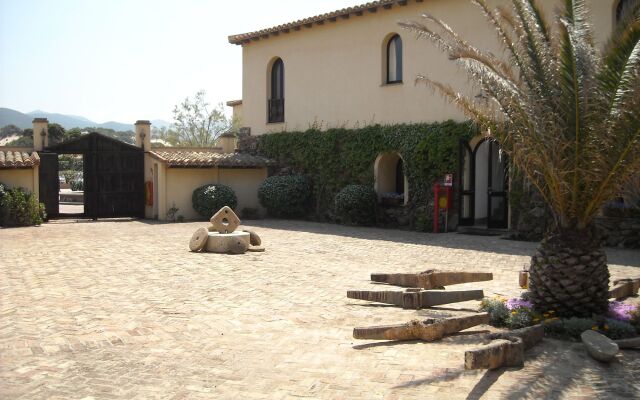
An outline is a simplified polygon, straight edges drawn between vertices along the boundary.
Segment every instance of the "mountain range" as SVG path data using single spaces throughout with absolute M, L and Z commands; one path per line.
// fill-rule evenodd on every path
M 76 128 L 97 127 L 116 130 L 114 131 L 134 131 L 134 125 L 111 121 L 103 123 L 97 123 L 87 118 L 81 116 L 53 113 L 37 110 L 28 113 L 24 113 L 8 108 L 0 108 L 0 128 L 12 124 L 24 129 L 32 127 L 32 122 L 33 118 L 47 118 L 50 123 L 58 123 L 66 129 Z M 168 127 L 172 124 L 166 121 L 157 119 L 151 121 L 153 127 Z

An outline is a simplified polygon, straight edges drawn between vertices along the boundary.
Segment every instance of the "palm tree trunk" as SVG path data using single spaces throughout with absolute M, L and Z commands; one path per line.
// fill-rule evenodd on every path
M 531 259 L 530 276 L 530 283 L 531 299 L 537 311 L 542 312 L 555 311 L 557 316 L 564 317 L 576 316 L 581 317 L 590 317 L 594 314 L 601 315 L 606 313 L 608 306 L 609 275 L 606 256 L 592 228 L 583 230 L 564 230 L 548 237 L 542 241 L 536 253 Z

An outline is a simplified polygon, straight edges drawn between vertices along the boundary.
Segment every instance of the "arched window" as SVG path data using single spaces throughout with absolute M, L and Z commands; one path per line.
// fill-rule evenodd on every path
M 634 2 L 633 0 L 619 0 L 616 7 L 615 12 L 615 23 L 618 24 L 623 21 L 628 14 L 628 13 L 632 11 L 632 6 Z
M 280 122 L 284 122 L 284 65 L 282 59 L 278 58 L 273 63 L 271 68 L 270 85 L 270 92 L 268 102 L 268 123 Z
M 386 64 L 387 72 L 386 83 L 398 83 L 402 82 L 402 41 L 399 35 L 395 34 L 389 40 L 387 44 Z

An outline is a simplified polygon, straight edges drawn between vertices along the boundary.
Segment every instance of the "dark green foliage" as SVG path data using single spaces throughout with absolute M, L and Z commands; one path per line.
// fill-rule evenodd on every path
M 36 198 L 32 193 L 28 192 L 22 188 L 14 188 L 9 190 L 3 189 L 3 194 L 0 200 L 0 225 L 7 227 L 25 226 L 40 225 L 45 217 L 44 208 L 38 202 Z
M 73 180 L 69 182 L 70 184 L 71 190 L 76 191 L 83 191 L 83 181 L 81 180 Z
M 259 219 L 260 217 L 260 213 L 258 209 L 256 208 L 244 207 L 241 211 L 241 218 L 244 219 Z
M 591 318 L 579 318 L 574 317 L 567 319 L 557 319 L 543 323 L 546 335 L 563 339 L 576 340 L 580 340 L 580 335 L 587 330 L 594 330 L 614 340 L 633 337 L 637 335 L 636 331 L 632 325 L 626 322 L 609 319 L 605 319 L 599 322 Z
M 261 204 L 267 211 L 270 216 L 295 218 L 305 216 L 309 209 L 309 203 L 311 196 L 311 186 L 307 177 L 302 175 L 290 175 L 288 176 L 273 176 L 268 178 L 263 182 L 258 191 L 258 196 Z
M 209 218 L 223 207 L 228 206 L 234 210 L 237 205 L 237 198 L 233 190 L 228 186 L 220 184 L 209 184 L 200 187 L 194 190 L 192 196 L 192 203 L 193 207 L 201 216 Z
M 387 152 L 397 152 L 402 156 L 409 187 L 409 201 L 408 208 L 412 209 L 425 203 L 432 196 L 431 185 L 445 174 L 457 171 L 459 144 L 460 138 L 467 141 L 477 133 L 476 127 L 469 122 L 459 123 L 452 121 L 429 124 L 374 125 L 356 129 L 330 129 L 326 131 L 310 130 L 303 132 L 285 132 L 263 135 L 259 137 L 258 147 L 261 154 L 278 161 L 281 166 L 288 166 L 298 173 L 306 174 L 313 181 L 315 212 L 319 216 L 332 208 L 334 196 L 340 189 L 350 184 L 374 185 L 374 163 L 378 155 Z
M 335 204 L 335 212 L 342 223 L 358 225 L 370 225 L 376 222 L 376 215 L 377 197 L 373 189 L 367 185 L 348 185 L 336 194 L 334 202 Z

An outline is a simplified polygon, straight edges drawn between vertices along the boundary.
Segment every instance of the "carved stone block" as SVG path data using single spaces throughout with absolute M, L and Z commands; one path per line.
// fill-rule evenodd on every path
M 233 233 L 239 226 L 241 221 L 230 207 L 225 206 L 212 216 L 210 221 L 215 230 L 219 233 Z

